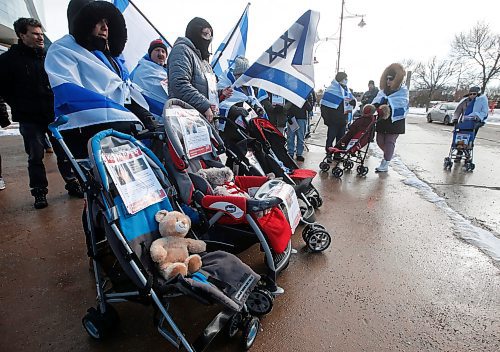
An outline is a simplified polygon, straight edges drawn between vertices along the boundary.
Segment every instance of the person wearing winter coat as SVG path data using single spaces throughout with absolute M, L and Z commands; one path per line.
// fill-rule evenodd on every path
M 285 99 L 282 97 L 273 93 L 265 92 L 265 94 L 259 94 L 259 100 L 264 108 L 268 117 L 270 121 L 277 129 L 283 133 L 286 126 L 287 120 L 287 113 L 285 110 Z M 259 91 L 263 91 L 260 88 Z
M 132 72 L 130 76 L 133 83 L 137 84 L 142 89 L 142 93 L 149 106 L 149 110 L 157 120 L 162 116 L 164 106 L 168 98 L 168 76 L 166 62 L 168 55 L 167 48 L 162 39 L 156 39 L 151 42 L 147 54 L 139 60 L 138 64 Z
M 130 81 L 128 72 L 120 56 L 127 40 L 127 30 L 124 17 L 113 4 L 105 1 L 83 0 L 70 0 L 67 11 L 69 34 L 54 42 L 49 49 L 45 65 L 54 94 L 56 116 L 65 115 L 69 118 L 68 122 L 59 128 L 70 150 L 76 158 L 84 158 L 88 157 L 87 141 L 98 132 L 110 128 L 126 133 L 130 133 L 132 124 L 142 124 L 149 130 L 155 129 L 152 115 L 148 110 L 148 104 L 141 94 L 139 87 Z
M 350 113 L 356 105 L 356 100 L 347 85 L 347 74 L 344 72 L 338 72 L 331 84 L 326 90 L 320 102 L 321 115 L 324 119 L 324 123 L 328 128 L 325 148 L 327 155 L 327 161 L 332 163 L 332 155 L 328 152 L 328 148 L 332 146 L 335 140 L 338 141 L 342 138 L 345 133 Z
M 369 88 L 363 95 L 361 99 L 361 103 L 362 105 L 359 110 L 362 110 L 362 106 L 368 104 L 370 104 L 377 95 L 379 90 L 375 85 L 374 81 L 370 80 L 368 84 L 368 88 Z
M 387 110 L 387 112 L 379 115 L 387 118 L 379 118 L 376 128 L 377 133 L 376 140 L 378 145 L 384 154 L 380 164 L 375 170 L 377 172 L 387 172 L 394 153 L 397 138 L 401 135 L 405 133 L 405 118 L 408 112 L 409 106 L 409 92 L 407 88 L 403 83 L 406 73 L 402 65 L 398 63 L 393 63 L 386 68 L 383 72 L 380 81 L 380 91 L 371 103 L 381 110 Z
M 43 31 L 41 23 L 33 18 L 19 18 L 13 25 L 18 38 L 18 43 L 11 46 L 8 51 L 0 56 L 0 76 L 2 80 L 0 87 L 0 95 L 11 108 L 12 117 L 13 121 L 19 122 L 19 129 L 24 141 L 24 147 L 28 157 L 29 186 L 34 200 L 34 208 L 39 209 L 47 207 L 48 182 L 43 161 L 45 152 L 44 146 L 46 133 L 50 134 L 48 130 L 48 124 L 54 121 L 54 98 L 44 66 L 45 56 Z M 66 184 L 66 188 L 70 196 L 83 197 L 82 191 L 70 163 L 61 147 L 54 142 L 58 168 Z
M 299 107 L 290 102 L 286 103 L 285 111 L 287 112 L 287 118 L 288 122 L 287 131 L 287 151 L 292 159 L 296 153 L 296 160 L 302 162 L 305 160 L 303 155 L 305 134 L 308 120 L 308 115 L 313 109 L 313 96 L 310 94 L 302 107 Z M 292 131 L 294 124 L 294 119 L 299 127 L 294 131 Z
M 452 122 L 456 122 L 462 118 L 467 117 L 472 118 L 476 121 L 475 128 L 475 133 L 477 136 L 478 129 L 484 125 L 488 116 L 488 99 L 485 94 L 481 94 L 481 90 L 480 87 L 474 86 L 469 89 L 469 92 L 466 97 L 463 98 L 458 105 L 454 113 L 454 117 Z
M 217 82 L 216 77 L 208 60 L 210 55 L 209 47 L 213 37 L 213 30 L 211 25 L 203 18 L 195 17 L 188 24 L 186 28 L 185 37 L 179 37 L 174 44 L 167 61 L 168 73 L 168 89 L 170 98 L 177 98 L 191 105 L 212 122 L 219 109 L 219 95 L 228 96 L 232 94 L 232 89 L 228 87 L 219 92 L 217 88 Z

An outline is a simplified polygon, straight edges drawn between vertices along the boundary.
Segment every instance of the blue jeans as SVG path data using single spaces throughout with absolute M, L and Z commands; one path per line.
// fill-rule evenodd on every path
M 304 138 L 306 129 L 307 119 L 297 119 L 297 121 L 299 128 L 297 131 L 293 132 L 290 131 L 290 124 L 287 125 L 287 151 L 289 155 L 294 156 L 295 152 L 297 156 L 302 156 L 304 148 Z M 297 139 L 297 142 L 295 146 L 295 139 Z

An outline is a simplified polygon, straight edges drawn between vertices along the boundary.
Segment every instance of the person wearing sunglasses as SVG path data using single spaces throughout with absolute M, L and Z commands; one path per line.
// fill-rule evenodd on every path
M 406 73 L 402 65 L 398 63 L 393 63 L 386 68 L 383 73 L 380 80 L 380 88 L 379 92 L 372 102 L 379 110 L 379 119 L 377 122 L 376 130 L 377 134 L 376 139 L 378 145 L 384 154 L 380 164 L 375 170 L 377 172 L 387 172 L 395 150 L 396 141 L 400 134 L 405 134 L 405 120 L 409 107 L 409 92 L 407 88 L 403 83 Z

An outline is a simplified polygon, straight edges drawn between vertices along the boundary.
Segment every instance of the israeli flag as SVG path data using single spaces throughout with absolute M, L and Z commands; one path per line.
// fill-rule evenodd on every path
M 150 42 L 161 37 L 169 50 L 172 46 L 164 37 L 141 12 L 133 3 L 128 0 L 112 0 L 113 4 L 118 8 L 123 15 L 126 23 L 128 39 L 122 54 L 125 60 L 125 67 L 131 72 L 137 65 L 140 60 L 148 50 Z
M 317 28 L 319 20 L 319 12 L 308 10 L 267 50 L 260 57 L 235 83 L 235 87 L 246 85 L 255 86 L 280 96 L 297 106 L 302 107 L 314 86 L 313 49 L 314 44 L 317 40 Z
M 245 56 L 246 50 L 248 27 L 248 10 L 251 3 L 248 3 L 241 17 L 236 25 L 219 46 L 212 59 L 211 65 L 215 73 L 219 78 L 225 75 L 231 68 L 237 56 Z

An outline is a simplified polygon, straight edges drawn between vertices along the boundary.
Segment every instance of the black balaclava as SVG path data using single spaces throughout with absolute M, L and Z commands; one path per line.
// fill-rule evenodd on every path
M 211 40 L 207 40 L 203 38 L 201 33 L 204 28 L 210 28 L 213 37 L 213 30 L 210 24 L 203 18 L 195 17 L 187 24 L 185 36 L 192 41 L 194 45 L 201 53 L 202 59 L 207 60 L 209 59 L 210 53 L 208 50 Z
M 105 39 L 91 35 L 92 31 L 95 25 L 103 18 L 107 19 L 109 31 L 108 40 L 109 50 L 112 56 L 119 56 L 122 52 L 125 46 L 127 39 L 127 33 L 126 24 L 122 14 L 112 3 L 104 1 L 86 0 L 71 0 L 67 9 L 69 32 L 75 39 L 78 44 L 90 51 L 95 50 L 105 51 L 106 41 Z

